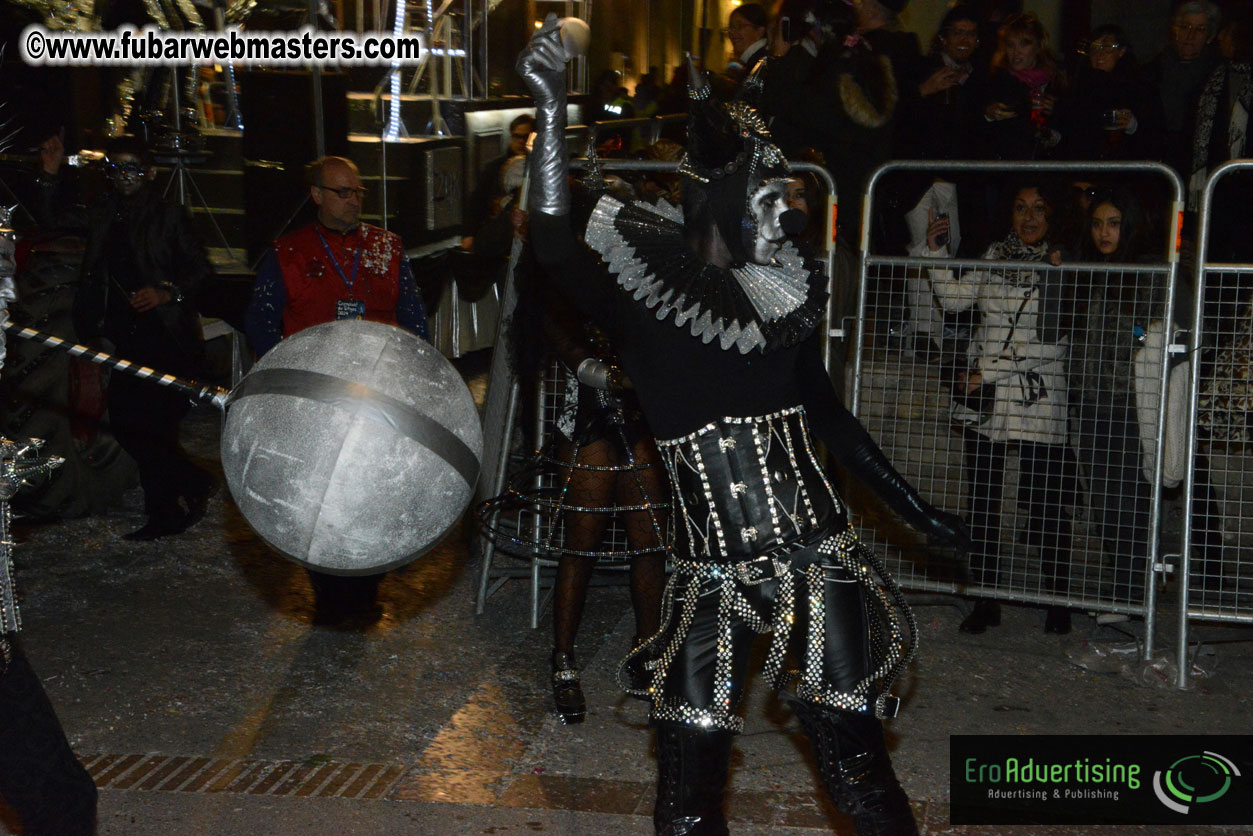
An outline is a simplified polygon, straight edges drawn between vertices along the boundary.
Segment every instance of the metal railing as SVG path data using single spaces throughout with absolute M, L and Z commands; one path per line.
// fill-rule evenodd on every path
M 1156 579 L 1171 569 L 1161 551 L 1163 408 L 1170 357 L 1183 349 L 1180 332 L 1170 331 L 1156 355 L 1145 351 L 1155 327 L 1174 309 L 1183 183 L 1171 169 L 1155 163 L 1002 163 L 946 162 L 889 162 L 872 174 L 863 202 L 858 307 L 851 408 L 905 476 L 934 504 L 965 516 L 976 544 L 967 559 L 928 548 L 917 534 L 892 521 L 871 501 L 854 502 L 864 539 L 887 552 L 889 564 L 903 587 L 1145 617 L 1144 658 L 1152 653 Z M 1163 181 L 1169 194 L 1170 222 L 1155 261 L 1119 264 L 912 257 L 874 253 L 871 243 L 877 188 L 894 171 L 963 178 L 996 175 L 1001 186 L 1021 177 L 1148 175 Z M 995 385 L 981 388 L 970 379 L 977 370 Z
M 1191 669 L 1189 638 L 1191 621 L 1253 624 L 1253 558 L 1249 557 L 1253 541 L 1253 425 L 1249 418 L 1253 411 L 1253 263 L 1209 260 L 1219 247 L 1229 250 L 1220 256 L 1253 259 L 1247 231 L 1242 228 L 1235 248 L 1215 230 L 1230 217 L 1244 218 L 1246 209 L 1215 202 L 1215 191 L 1236 179 L 1233 174 L 1253 172 L 1253 160 L 1235 160 L 1217 167 L 1206 181 L 1199 205 L 1196 266 L 1197 290 L 1192 316 L 1197 325 L 1198 360 L 1190 368 L 1188 418 L 1183 449 L 1188 453 L 1184 492 L 1183 570 L 1179 574 L 1179 604 L 1178 687 L 1187 687 Z

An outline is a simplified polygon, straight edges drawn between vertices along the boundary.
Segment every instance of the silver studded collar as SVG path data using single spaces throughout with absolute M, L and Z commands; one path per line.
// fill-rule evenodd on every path
M 706 262 L 689 249 L 683 238 L 683 218 L 680 209 L 664 202 L 654 205 L 641 202 L 625 204 L 606 194 L 598 202 L 587 225 L 586 240 L 617 277 L 617 283 L 664 320 L 672 316 L 675 327 L 689 327 L 692 334 L 707 344 L 717 338 L 722 349 L 735 348 L 744 355 L 755 349 L 764 352 L 797 344 L 807 337 L 822 316 L 827 296 L 823 274 L 809 265 L 792 243 L 786 242 L 770 265 L 747 263 L 724 269 Z

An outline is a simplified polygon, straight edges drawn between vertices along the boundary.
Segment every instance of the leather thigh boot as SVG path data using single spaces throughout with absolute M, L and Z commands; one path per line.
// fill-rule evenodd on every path
M 858 836 L 917 836 L 918 832 L 908 799 L 896 779 L 885 745 L 881 721 L 872 715 L 826 708 L 793 700 L 793 707 L 814 748 L 819 770 L 825 789 L 839 810 L 853 817 Z
M 0 796 L 16 812 L 29 836 L 91 836 L 95 831 L 97 790 L 91 777 L 73 753 L 47 695 L 21 650 L 15 646 L 12 660 L 7 671 L 0 673 Z
M 723 809 L 723 795 L 727 781 L 733 733 L 719 729 L 704 729 L 677 722 L 656 721 L 657 738 L 658 786 L 654 818 L 656 832 L 661 836 L 725 836 L 729 833 Z

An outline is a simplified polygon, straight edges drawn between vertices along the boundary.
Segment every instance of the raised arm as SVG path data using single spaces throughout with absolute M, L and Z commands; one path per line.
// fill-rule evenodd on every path
M 610 314 L 610 285 L 596 258 L 577 240 L 571 227 L 571 199 L 569 181 L 569 160 L 565 135 L 567 123 L 566 63 L 573 55 L 562 45 L 561 30 L 554 15 L 550 14 L 517 59 L 516 68 L 536 101 L 535 137 L 529 161 L 528 210 L 530 214 L 530 240 L 537 258 L 547 274 L 547 279 L 584 314 L 601 324 L 606 324 Z
M 515 68 L 536 100 L 535 138 L 530 156 L 528 208 L 531 212 L 557 216 L 569 216 L 571 203 L 568 179 L 568 156 L 565 134 L 567 123 L 566 64 L 570 57 L 562 43 L 557 18 L 551 12 L 517 59 Z

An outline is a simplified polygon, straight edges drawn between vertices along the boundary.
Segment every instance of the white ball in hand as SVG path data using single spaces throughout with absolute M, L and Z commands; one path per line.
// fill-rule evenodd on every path
M 590 29 L 585 21 L 575 17 L 567 17 L 559 20 L 558 24 L 561 32 L 561 41 L 568 61 L 578 55 L 586 55 L 590 42 Z

